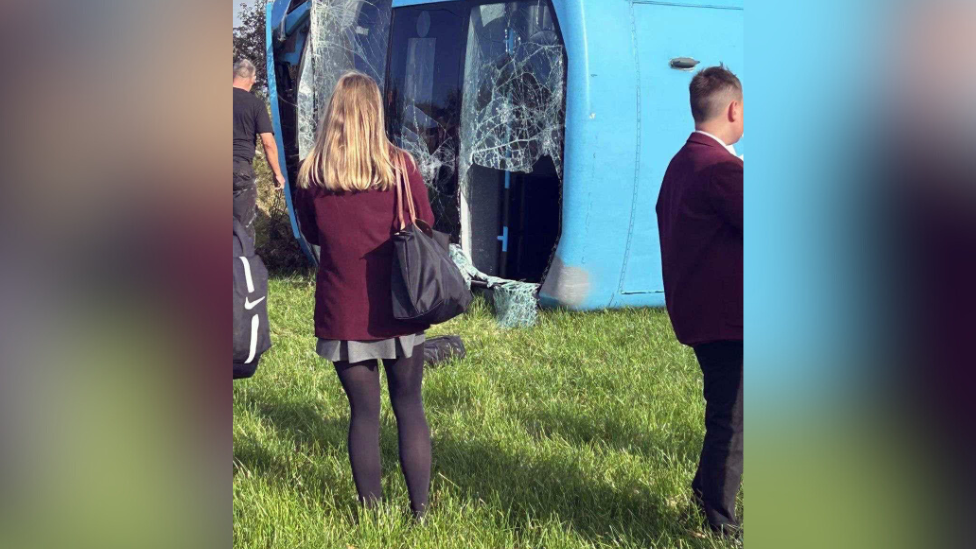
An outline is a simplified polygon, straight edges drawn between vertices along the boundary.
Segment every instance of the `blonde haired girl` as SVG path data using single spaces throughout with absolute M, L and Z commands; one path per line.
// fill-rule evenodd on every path
M 354 480 L 361 502 L 370 506 L 382 498 L 379 441 L 380 387 L 377 360 L 382 360 L 387 376 L 392 406 L 397 419 L 400 459 L 414 514 L 419 517 L 427 508 L 431 461 L 430 438 L 421 398 L 424 332 L 427 327 L 395 320 L 392 313 L 391 278 L 393 247 L 391 235 L 397 228 L 396 184 L 399 177 L 411 186 L 417 217 L 433 226 L 434 220 L 423 181 L 410 154 L 392 145 L 386 135 L 381 96 L 377 84 L 367 76 L 353 71 L 339 79 L 321 123 L 315 145 L 300 167 L 294 208 L 306 241 L 321 248 L 317 275 L 314 320 L 318 355 L 333 362 L 351 407 L 348 446 Z

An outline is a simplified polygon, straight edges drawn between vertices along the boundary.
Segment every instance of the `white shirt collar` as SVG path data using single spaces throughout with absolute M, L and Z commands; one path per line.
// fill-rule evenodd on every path
M 721 145 L 734 156 L 738 157 L 733 145 L 727 145 L 724 141 L 717 137 L 707 132 L 697 130 L 696 129 L 694 133 L 698 133 L 709 137 L 716 141 Z

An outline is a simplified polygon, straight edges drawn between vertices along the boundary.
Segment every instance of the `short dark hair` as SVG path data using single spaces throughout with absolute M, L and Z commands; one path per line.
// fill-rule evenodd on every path
M 742 93 L 742 87 L 739 78 L 723 65 L 704 68 L 694 76 L 690 84 L 690 98 L 692 114 L 696 123 L 704 122 L 720 114 L 722 109 L 726 107 L 729 96 L 734 93 L 741 101 Z

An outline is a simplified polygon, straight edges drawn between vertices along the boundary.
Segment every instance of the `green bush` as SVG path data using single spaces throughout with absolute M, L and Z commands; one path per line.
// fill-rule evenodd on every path
M 294 236 L 286 206 L 284 193 L 275 191 L 273 187 L 273 176 L 262 149 L 259 145 L 253 164 L 258 191 L 257 216 L 255 221 L 256 235 L 256 250 L 270 271 L 284 273 L 298 272 L 311 268 L 311 263 L 302 251 L 298 242 Z

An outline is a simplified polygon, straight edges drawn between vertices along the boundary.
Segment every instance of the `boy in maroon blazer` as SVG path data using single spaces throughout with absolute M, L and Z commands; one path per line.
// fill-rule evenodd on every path
M 740 80 L 724 66 L 705 68 L 693 78 L 690 86 L 691 108 L 696 130 L 672 160 L 665 174 L 656 208 L 658 217 L 666 305 L 678 340 L 694 349 L 704 376 L 705 417 L 706 433 L 697 472 L 692 486 L 697 504 L 713 530 L 729 533 L 738 529 L 735 506 L 743 465 L 743 163 L 732 147 L 743 135 L 743 96 Z

